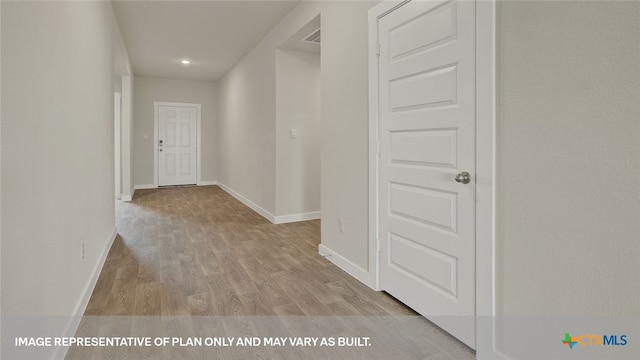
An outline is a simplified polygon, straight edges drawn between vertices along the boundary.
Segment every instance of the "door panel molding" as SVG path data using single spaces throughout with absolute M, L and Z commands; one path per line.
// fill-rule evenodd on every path
M 154 108 L 154 138 L 153 142 L 154 150 L 154 183 L 153 185 L 156 189 L 159 185 L 159 155 L 158 151 L 159 133 L 159 110 L 160 106 L 182 107 L 195 108 L 196 110 L 196 178 L 197 180 L 196 185 L 203 185 L 201 178 L 201 170 L 202 166 L 201 155 L 201 145 L 202 141 L 201 138 L 202 134 L 201 127 L 201 104 L 189 103 L 161 102 L 155 101 L 153 102 Z
M 384 148 L 379 157 L 379 215 L 378 221 L 380 248 L 379 275 L 382 288 L 469 346 L 475 349 L 475 180 L 462 184 L 453 179 L 464 171 L 475 175 L 475 2 L 463 0 L 439 0 L 435 1 L 412 1 L 378 19 L 379 60 L 378 64 L 379 140 Z M 456 141 L 423 135 L 441 132 L 444 127 L 455 133 Z M 444 37 L 451 37 L 449 41 L 436 47 L 430 46 Z M 448 162 L 456 166 L 430 166 L 434 163 Z M 410 160 L 423 160 L 419 166 Z
M 508 359 L 495 348 L 495 307 L 496 295 L 495 272 L 495 146 L 496 141 L 495 108 L 495 31 L 496 6 L 495 0 L 476 0 L 476 42 L 475 68 L 476 74 L 476 125 L 475 216 L 476 224 L 475 231 L 476 247 L 475 264 L 476 282 L 475 304 L 476 322 L 476 359 Z M 379 200 L 378 195 L 380 191 L 378 161 L 379 153 L 390 149 L 383 149 L 379 143 L 379 97 L 378 61 L 379 57 L 378 24 L 379 19 L 405 5 L 408 1 L 384 1 L 369 10 L 369 269 L 367 285 L 376 290 L 380 290 L 379 257 L 380 246 L 379 221 Z

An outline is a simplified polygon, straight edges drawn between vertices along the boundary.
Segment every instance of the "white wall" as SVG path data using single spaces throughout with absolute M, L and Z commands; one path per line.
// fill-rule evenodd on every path
M 322 244 L 362 269 L 368 272 L 368 59 L 368 10 L 379 1 L 361 1 L 359 2 L 329 2 L 323 8 L 321 21 L 322 25 L 322 122 L 322 198 Z M 338 231 L 338 218 L 345 219 L 344 234 Z
M 2 2 L 2 159 L 2 195 L 2 314 L 67 315 L 82 313 L 86 293 L 115 227 L 113 192 L 114 187 L 113 150 L 113 82 L 112 37 L 113 13 L 109 2 Z M 85 242 L 85 260 L 80 259 L 81 242 Z
M 322 39 L 321 110 L 322 145 L 321 166 L 322 244 L 365 271 L 368 267 L 368 135 L 367 12 L 377 1 L 303 2 L 282 19 L 257 46 L 219 82 L 219 130 L 218 137 L 220 146 L 219 181 L 272 214 L 275 210 L 276 167 L 275 162 L 276 127 L 275 90 L 275 49 L 315 16 L 321 14 Z M 345 219 L 345 233 L 338 232 L 338 218 Z
M 509 2 L 499 3 L 498 30 L 498 116 L 497 231 L 498 313 L 504 315 L 577 315 L 640 316 L 638 277 L 640 264 L 640 74 L 638 67 L 640 61 L 640 2 Z
M 320 157 L 321 149 L 320 104 L 320 54 L 290 50 L 276 50 L 276 212 L 277 216 L 314 213 L 320 212 Z M 290 129 L 295 129 L 297 133 L 296 138 L 290 138 Z
M 122 89 L 122 77 L 120 76 L 115 76 L 113 80 L 113 89 L 114 93 L 117 92 L 121 93 Z
M 275 65 L 274 46 L 265 45 L 265 39 L 218 82 L 219 97 L 218 128 L 217 140 L 219 152 L 218 159 L 218 180 L 220 184 L 238 193 L 269 214 L 275 214 L 275 95 Z
M 122 76 L 131 75 L 132 70 L 128 55 L 128 52 L 121 33 L 119 27 L 117 20 L 114 15 L 112 23 L 112 27 L 113 63 L 114 84 L 113 88 L 114 92 L 122 92 Z
M 122 98 L 121 109 L 121 181 L 122 195 L 120 199 L 130 201 L 134 193 L 133 180 L 133 170 L 132 159 L 133 153 L 132 149 L 133 125 L 134 84 L 134 77 L 132 73 L 121 77 Z
M 201 137 L 202 141 L 201 148 L 202 167 L 201 171 L 202 181 L 217 181 L 216 166 L 217 159 L 216 147 L 217 88 L 215 83 L 135 76 L 133 136 L 133 173 L 135 185 L 153 185 L 154 181 L 153 165 L 154 161 L 154 101 L 190 103 L 201 104 Z M 148 138 L 144 139 L 145 134 Z
M 115 195 L 121 195 L 121 199 L 130 200 L 132 193 L 131 150 L 131 131 L 132 127 L 131 120 L 132 116 L 133 88 L 132 76 L 133 72 L 130 62 L 127 49 L 116 18 L 114 15 L 112 20 L 113 68 L 113 92 L 121 92 L 120 119 L 120 145 L 119 143 L 120 169 L 119 173 L 120 179 Z
M 2 160 L 2 135 L 2 113 L 0 110 L 0 204 L 2 204 L 2 190 L 1 192 L 2 184 Z M 2 268 L 2 210 L 0 205 L 0 271 Z M 2 85 L 1 87 L 2 81 L 2 70 L 2 48 L 0 45 L 0 109 L 2 109 Z M 0 314 L 2 314 L 2 277 L 0 274 Z M 0 40 L 2 37 L 2 6 L 0 6 Z M 0 325 L 0 339 L 2 338 L 2 328 Z M 2 346 L 0 341 L 0 354 L 2 354 Z
M 315 2 L 306 2 L 300 4 L 288 14 L 232 69 L 218 82 L 219 90 L 219 130 L 218 134 L 219 152 L 219 182 L 226 188 L 231 190 L 250 202 L 266 216 L 274 221 L 276 210 L 276 49 L 299 29 L 320 13 L 319 4 Z

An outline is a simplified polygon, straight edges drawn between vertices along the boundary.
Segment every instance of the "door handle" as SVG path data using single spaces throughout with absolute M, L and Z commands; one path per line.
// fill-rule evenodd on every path
M 471 177 L 469 173 L 465 171 L 460 173 L 455 176 L 455 181 L 459 183 L 466 184 L 467 184 L 471 181 Z

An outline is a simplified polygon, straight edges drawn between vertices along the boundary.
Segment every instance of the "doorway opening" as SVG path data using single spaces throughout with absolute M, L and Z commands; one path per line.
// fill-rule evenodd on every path
M 387 291 L 475 350 L 478 357 L 492 357 L 495 328 L 492 322 L 482 320 L 494 315 L 495 295 L 494 291 L 495 161 L 494 35 L 495 3 L 455 1 L 443 2 L 410 1 L 379 4 L 369 12 L 370 64 L 370 159 L 370 227 L 369 255 L 373 288 Z
M 321 120 L 320 114 L 321 70 L 321 44 L 320 15 L 319 14 L 294 33 L 276 49 L 275 57 L 276 61 L 276 205 L 275 223 L 280 223 L 309 220 L 320 218 Z
M 121 106 L 122 96 L 121 92 L 115 92 L 114 95 L 114 155 L 115 193 L 115 198 L 120 200 L 122 193 L 122 189 L 121 184 L 122 180 L 121 173 Z

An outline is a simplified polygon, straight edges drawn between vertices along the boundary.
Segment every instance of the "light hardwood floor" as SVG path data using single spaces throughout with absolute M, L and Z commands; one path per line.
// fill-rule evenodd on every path
M 118 235 L 110 251 L 85 312 L 85 316 L 134 315 L 163 316 L 213 316 L 221 315 L 254 316 L 259 315 L 276 316 L 298 315 L 397 316 L 402 315 L 418 317 L 416 313 L 385 293 L 373 291 L 319 255 L 317 250 L 320 240 L 320 220 L 274 225 L 248 208 L 216 186 L 182 187 L 136 191 L 135 197 L 131 203 L 117 202 L 117 219 Z M 471 353 L 440 334 L 450 351 L 437 351 L 437 359 L 471 359 Z M 424 325 L 434 334 L 440 330 L 424 320 Z
M 248 208 L 216 186 L 201 187 L 184 187 L 153 190 L 138 190 L 132 203 L 119 202 L 117 212 L 118 235 L 108 257 L 84 315 L 397 315 L 412 315 L 412 311 L 384 293 L 373 291 L 348 275 L 318 254 L 317 247 L 320 241 L 320 220 L 288 224 L 274 225 Z

